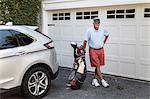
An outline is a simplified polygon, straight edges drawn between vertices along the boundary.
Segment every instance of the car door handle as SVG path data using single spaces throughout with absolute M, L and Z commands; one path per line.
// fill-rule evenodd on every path
M 25 51 L 20 51 L 22 52 L 17 52 L 16 55 L 18 56 L 26 54 L 25 53 Z

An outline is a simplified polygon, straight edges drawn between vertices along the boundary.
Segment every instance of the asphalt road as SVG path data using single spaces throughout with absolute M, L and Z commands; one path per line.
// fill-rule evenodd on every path
M 141 81 L 129 79 L 118 77 L 105 75 L 105 79 L 109 82 L 110 86 L 109 88 L 104 88 L 101 86 L 97 88 L 91 85 L 92 75 L 92 73 L 89 73 L 87 76 L 84 84 L 80 90 L 72 90 L 66 86 L 67 79 L 70 72 L 71 71 L 65 68 L 61 68 L 60 71 L 58 78 L 52 81 L 52 84 L 50 89 L 47 95 L 43 98 L 41 99 L 150 99 L 150 83 L 148 82 Z M 25 99 L 18 94 L 18 92 L 13 91 L 13 95 L 12 92 L 9 92 L 1 95 L 0 99 Z

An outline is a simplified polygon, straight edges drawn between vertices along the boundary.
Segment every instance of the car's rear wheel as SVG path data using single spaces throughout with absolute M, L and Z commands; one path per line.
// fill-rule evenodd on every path
M 44 96 L 48 91 L 50 87 L 51 83 L 51 79 L 49 71 L 45 68 L 43 67 L 35 67 L 33 68 L 32 68 L 28 71 L 27 72 L 24 77 L 22 82 L 22 86 L 21 90 L 22 88 L 22 93 L 25 97 L 36 98 L 40 98 Z

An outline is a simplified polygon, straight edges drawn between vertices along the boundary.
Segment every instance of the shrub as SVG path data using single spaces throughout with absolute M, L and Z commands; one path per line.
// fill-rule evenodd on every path
M 0 19 L 1 23 L 4 23 L 10 21 L 14 23 L 12 24 L 17 24 L 22 25 L 20 24 L 31 25 L 38 25 L 39 20 L 40 20 L 38 15 L 41 15 L 39 14 L 40 12 L 41 4 L 41 0 L 0 0 Z

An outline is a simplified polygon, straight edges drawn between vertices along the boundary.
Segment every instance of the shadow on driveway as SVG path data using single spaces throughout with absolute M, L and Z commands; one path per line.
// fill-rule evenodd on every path
M 150 84 L 149 82 L 141 81 L 130 79 L 118 77 L 113 76 L 105 75 L 105 79 L 109 82 L 110 86 L 109 88 L 104 88 L 101 86 L 97 88 L 91 85 L 92 75 L 93 75 L 90 71 L 88 74 L 86 78 L 85 82 L 80 90 L 72 90 L 66 86 L 67 79 L 70 72 L 70 69 L 64 68 L 60 68 L 60 70 L 58 78 L 52 81 L 51 89 L 50 89 L 48 93 L 43 99 L 150 99 Z M 26 99 L 22 97 L 17 93 L 9 94 L 12 92 L 10 92 L 1 95 L 0 99 Z

